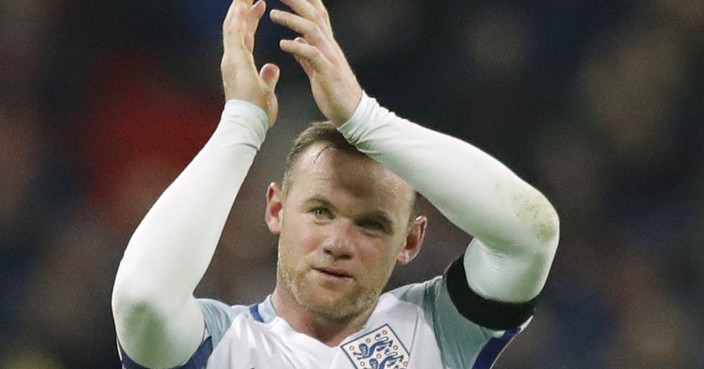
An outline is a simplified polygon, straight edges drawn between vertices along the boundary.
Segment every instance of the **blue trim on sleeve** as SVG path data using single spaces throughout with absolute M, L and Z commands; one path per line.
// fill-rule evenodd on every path
M 500 338 L 491 338 L 479 354 L 472 369 L 490 369 L 496 361 L 498 357 L 504 349 L 517 334 L 522 330 L 518 327 L 506 331 Z
M 250 313 L 254 319 L 258 322 L 259 322 L 263 323 L 264 321 L 259 311 L 259 307 L 258 304 L 254 304 L 249 307 Z
M 208 337 L 200 346 L 190 359 L 190 360 L 183 365 L 173 369 L 204 369 L 208 359 L 213 352 L 212 338 Z M 133 361 L 120 346 L 122 364 L 125 369 L 148 369 Z
M 133 361 L 120 346 L 121 356 L 121 361 L 124 369 L 148 369 Z

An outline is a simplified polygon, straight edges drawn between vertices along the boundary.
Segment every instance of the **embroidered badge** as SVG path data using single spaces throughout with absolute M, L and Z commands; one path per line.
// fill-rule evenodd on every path
M 371 332 L 354 340 L 345 343 L 341 346 L 354 365 L 356 369 L 403 369 L 408 367 L 409 353 L 387 323 Z

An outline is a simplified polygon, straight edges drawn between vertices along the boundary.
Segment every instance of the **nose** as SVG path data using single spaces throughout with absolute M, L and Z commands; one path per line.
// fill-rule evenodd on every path
M 351 259 L 356 248 L 357 231 L 355 225 L 351 222 L 344 220 L 340 220 L 330 227 L 330 232 L 322 244 L 322 249 L 325 255 L 329 256 L 335 259 Z

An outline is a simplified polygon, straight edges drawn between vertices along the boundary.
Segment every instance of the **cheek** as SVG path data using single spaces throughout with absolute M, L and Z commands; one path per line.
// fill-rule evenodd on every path
M 321 241 L 322 237 L 319 230 L 317 230 L 315 226 L 308 223 L 304 217 L 298 217 L 291 219 L 285 219 L 282 223 L 282 230 L 280 236 L 280 243 L 292 253 L 303 254 L 311 252 L 317 248 Z
M 398 249 L 395 245 L 384 242 L 371 242 L 364 247 L 364 251 L 359 253 L 361 258 L 363 259 L 364 265 L 368 265 L 370 268 L 369 272 L 377 275 L 384 274 L 390 274 L 390 270 L 392 270 L 396 264 L 396 260 L 398 255 Z
M 365 271 L 362 275 L 360 283 L 366 289 L 372 290 L 381 293 L 387 284 L 396 264 L 396 258 L 392 254 L 392 252 L 380 252 L 365 252 L 359 254 L 363 254 L 361 262 Z M 390 245 L 379 245 L 376 247 L 390 247 Z

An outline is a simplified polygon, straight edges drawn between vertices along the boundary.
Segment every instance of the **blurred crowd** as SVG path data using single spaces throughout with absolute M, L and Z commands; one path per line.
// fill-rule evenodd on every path
M 498 158 L 545 193 L 561 214 L 561 244 L 532 326 L 511 345 L 495 367 L 499 369 L 595 369 L 704 368 L 704 114 L 704 3 L 700 0 L 497 0 L 355 0 L 327 0 L 335 32 L 367 93 L 402 116 L 473 143 Z M 81 1 L 75 0 L 0 0 L 0 369 L 86 369 L 119 367 L 110 308 L 111 289 L 117 266 L 131 234 L 152 203 L 202 146 L 217 124 L 223 103 L 219 72 L 221 22 L 229 4 L 226 0 Z M 263 218 L 266 184 L 280 179 L 290 140 L 312 120 L 320 120 L 304 74 L 292 59 L 277 49 L 277 40 L 292 35 L 265 19 L 257 36 L 257 61 L 278 63 L 283 71 L 278 90 L 282 110 L 238 197 L 213 262 L 195 294 L 246 305 L 263 299 L 274 287 L 276 239 L 268 233 Z M 471 238 L 455 228 L 427 203 L 422 206 L 431 219 L 426 247 L 417 260 L 394 273 L 390 287 L 436 276 L 461 252 Z M 269 7 L 283 6 L 270 0 Z

